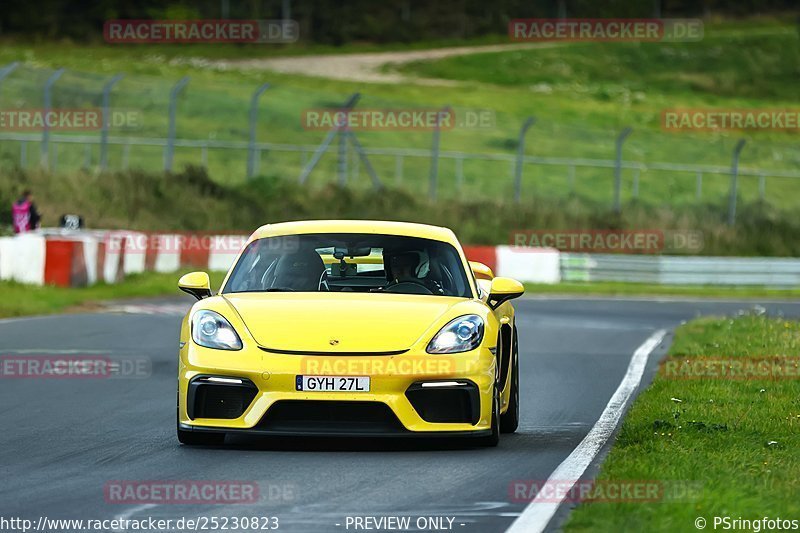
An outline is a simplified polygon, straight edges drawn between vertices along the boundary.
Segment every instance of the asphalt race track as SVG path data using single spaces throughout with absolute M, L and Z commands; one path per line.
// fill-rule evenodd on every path
M 527 505 L 513 500 L 508 488 L 516 480 L 546 480 L 592 428 L 625 374 L 634 351 L 659 328 L 670 328 L 699 314 L 731 314 L 754 307 L 750 303 L 592 299 L 527 298 L 517 302 L 521 357 L 521 427 L 515 435 L 504 435 L 497 449 L 474 448 L 454 443 L 392 441 L 228 439 L 226 447 L 194 448 L 179 445 L 175 436 L 176 357 L 180 317 L 177 312 L 191 303 L 188 299 L 119 309 L 115 312 L 67 315 L 0 321 L 0 356 L 42 356 L 68 354 L 95 354 L 113 358 L 147 356 L 152 362 L 152 376 L 138 379 L 0 379 L 1 515 L 38 520 L 40 516 L 78 519 L 264 516 L 279 517 L 279 531 L 355 531 L 347 517 L 410 516 L 413 524 L 420 516 L 453 518 L 452 530 L 464 532 L 504 532 Z M 199 505 L 107 503 L 103 487 L 112 480 L 228 480 L 258 482 L 260 498 L 257 504 Z M 761 303 L 769 314 L 800 315 L 800 303 Z M 648 382 L 669 341 L 669 334 L 651 356 L 643 380 Z M 562 504 L 548 528 L 557 528 L 570 510 Z M 586 473 L 595 474 L 598 457 Z

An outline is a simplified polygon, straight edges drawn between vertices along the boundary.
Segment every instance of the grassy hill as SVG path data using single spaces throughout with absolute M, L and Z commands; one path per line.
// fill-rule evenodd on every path
M 796 27 L 787 20 L 707 21 L 704 41 L 691 43 L 556 43 L 528 50 L 458 57 L 401 66 L 400 72 L 450 80 L 456 85 L 367 84 L 245 69 L 214 61 L 275 55 L 275 49 L 231 46 L 119 46 L 4 42 L 0 50 L 0 65 L 20 60 L 24 64 L 0 85 L 0 108 L 41 108 L 43 83 L 57 66 L 69 69 L 54 87 L 54 106 L 71 108 L 98 107 L 102 85 L 116 72 L 126 74 L 111 96 L 114 108 L 136 111 L 142 119 L 138 127 L 112 128 L 112 135 L 124 138 L 162 138 L 166 135 L 168 96 L 172 84 L 185 75 L 192 78 L 178 102 L 177 138 L 212 142 L 247 141 L 250 95 L 264 81 L 273 84 L 261 99 L 257 137 L 262 142 L 304 147 L 307 152 L 277 148 L 261 154 L 259 173 L 269 184 L 279 182 L 314 201 L 345 202 L 342 196 L 328 197 L 337 178 L 335 146 L 322 160 L 305 190 L 291 186 L 326 132 L 304 130 L 300 117 L 305 109 L 340 105 L 353 91 L 363 93 L 359 108 L 438 108 L 451 104 L 459 115 L 468 110 L 489 110 L 495 118 L 491 127 L 458 128 L 441 133 L 441 150 L 452 153 L 514 155 L 519 127 L 528 115 L 539 119 L 527 135 L 526 155 L 551 158 L 614 159 L 614 137 L 627 125 L 634 130 L 624 146 L 624 161 L 641 163 L 666 162 L 729 167 L 732 147 L 740 137 L 747 139 L 740 166 L 763 169 L 767 175 L 761 192 L 758 177 L 742 176 L 740 190 L 742 216 L 756 211 L 761 230 L 792 223 L 783 217 L 800 205 L 800 179 L 768 177 L 770 171 L 800 172 L 800 132 L 692 133 L 663 131 L 660 126 L 661 109 L 684 107 L 748 108 L 797 108 L 796 83 L 800 69 L 800 44 Z M 469 224 L 460 214 L 475 205 L 490 205 L 501 222 L 482 215 L 480 228 L 467 231 L 473 242 L 506 241 L 506 228 L 541 222 L 555 228 L 590 223 L 598 227 L 615 226 L 620 220 L 608 214 L 613 192 L 613 168 L 560 165 L 525 165 L 521 208 L 507 206 L 514 187 L 511 161 L 441 158 L 439 168 L 439 204 L 433 209 L 426 201 L 430 163 L 428 156 L 405 156 L 400 177 L 396 155 L 376 155 L 369 157 L 380 178 L 398 198 L 414 198 L 413 208 L 428 210 L 423 213 L 400 211 L 410 218 Z M 161 146 L 131 146 L 126 160 L 131 172 L 119 172 L 125 159 L 123 146 L 110 147 L 110 174 L 97 174 L 98 147 L 79 143 L 57 145 L 55 176 L 35 171 L 39 155 L 38 141 L 26 142 L 26 172 L 17 172 L 22 146 L 0 136 L 0 169 L 10 190 L 25 181 L 36 184 L 40 197 L 62 189 L 68 196 L 51 198 L 59 207 L 84 210 L 101 188 L 118 191 L 118 180 L 163 179 L 162 189 L 181 194 L 160 172 L 164 155 Z M 638 198 L 634 198 L 635 169 L 625 168 L 622 175 L 626 223 L 659 224 L 717 226 L 724 217 L 730 176 L 706 172 L 702 177 L 702 197 L 697 199 L 696 173 L 647 169 L 638 173 Z M 246 151 L 216 148 L 177 147 L 174 169 L 205 165 L 212 183 L 257 194 L 258 186 L 245 184 Z M 129 192 L 131 205 L 118 212 L 96 213 L 97 224 L 138 224 L 149 227 L 178 223 L 164 220 L 151 195 L 160 188 L 149 181 L 147 187 Z M 360 144 L 370 149 L 429 150 L 432 136 L 428 131 L 359 131 Z M 794 244 L 761 245 L 730 243 L 713 249 L 721 253 L 790 253 Z M 354 195 L 369 195 L 370 182 L 363 165 L 356 167 L 351 153 L 347 184 Z M 212 220 L 227 227 L 248 228 L 252 222 L 229 205 Z M 333 215 L 348 214 L 350 205 L 315 204 L 313 209 Z M 335 48 L 290 48 L 289 54 L 331 53 Z M 179 222 L 193 228 L 196 221 L 189 217 Z M 366 48 L 353 46 L 339 51 L 356 52 Z M 80 171 L 89 157 L 89 171 Z

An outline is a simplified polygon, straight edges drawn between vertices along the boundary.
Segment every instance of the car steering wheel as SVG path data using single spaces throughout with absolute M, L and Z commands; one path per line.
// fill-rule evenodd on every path
M 404 281 L 389 285 L 384 288 L 384 292 L 414 294 L 425 294 L 432 295 L 433 293 L 430 289 L 421 282 L 411 281 Z

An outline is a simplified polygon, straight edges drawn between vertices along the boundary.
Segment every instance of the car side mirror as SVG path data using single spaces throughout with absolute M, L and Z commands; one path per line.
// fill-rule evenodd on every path
M 199 300 L 211 296 L 210 281 L 208 274 L 205 272 L 198 271 L 185 274 L 178 280 L 178 287 L 183 291 L 193 296 Z
M 518 281 L 511 278 L 501 277 L 495 277 L 491 283 L 489 296 L 487 302 L 492 309 L 495 309 L 507 301 L 521 296 L 524 292 L 524 286 Z
M 482 263 L 475 261 L 469 261 L 470 268 L 477 279 L 481 279 L 492 280 L 494 276 L 493 272 L 490 267 Z

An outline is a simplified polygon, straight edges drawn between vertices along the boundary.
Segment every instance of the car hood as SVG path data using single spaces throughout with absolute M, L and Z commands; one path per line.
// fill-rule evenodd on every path
M 344 293 L 242 293 L 223 295 L 227 302 L 234 308 L 257 343 L 269 350 L 318 353 L 374 353 L 404 351 L 410 348 L 452 307 L 466 299 L 451 297 L 419 295 Z

